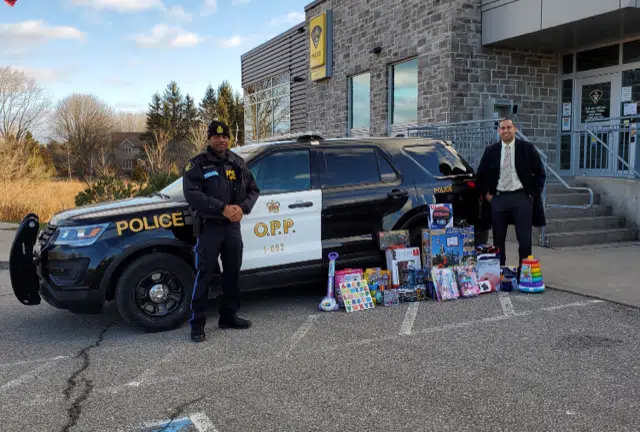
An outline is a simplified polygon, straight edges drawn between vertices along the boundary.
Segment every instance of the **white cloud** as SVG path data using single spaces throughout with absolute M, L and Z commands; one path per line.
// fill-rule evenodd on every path
M 144 11 L 152 9 L 165 9 L 162 0 L 72 0 L 75 5 L 88 7 L 99 10 L 114 10 L 114 11 L 127 13 Z
M 169 8 L 165 10 L 165 11 L 169 17 L 178 21 L 183 22 L 191 22 L 192 18 L 191 14 L 187 13 L 182 6 L 177 5 Z
M 287 24 L 285 25 L 294 25 L 306 20 L 306 17 L 304 13 L 300 12 L 292 12 L 281 18 L 275 18 L 270 21 L 268 25 L 274 26 Z
M 217 0 L 204 0 L 204 3 L 202 7 L 201 14 L 203 16 L 207 16 L 217 11 Z
M 60 81 L 62 81 L 66 76 L 68 74 L 61 70 L 52 68 L 43 68 L 31 67 L 15 66 L 15 69 L 19 70 L 23 72 L 28 76 L 31 77 L 37 81 L 42 84 L 48 84 Z
M 241 37 L 236 35 L 229 38 L 223 39 L 218 39 L 216 43 L 219 47 L 226 48 L 230 48 L 240 46 L 246 40 Z
M 25 46 L 44 42 L 52 40 L 73 40 L 84 41 L 87 35 L 75 27 L 65 26 L 58 26 L 54 27 L 46 25 L 43 20 L 31 20 L 18 23 L 6 24 L 0 24 L 0 37 L 3 41 L 2 45 L 6 48 L 10 48 L 15 50 Z
M 159 47 L 182 48 L 196 46 L 205 39 L 194 33 L 188 32 L 180 27 L 163 24 L 158 24 L 152 28 L 150 32 L 145 34 L 141 33 L 128 37 L 136 42 L 138 46 L 150 48 L 153 47 Z

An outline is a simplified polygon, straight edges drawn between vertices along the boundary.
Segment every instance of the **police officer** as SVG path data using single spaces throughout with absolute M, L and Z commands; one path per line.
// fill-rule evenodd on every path
M 194 225 L 198 237 L 195 249 L 195 264 L 197 271 L 191 302 L 192 317 L 189 322 L 191 327 L 191 337 L 194 342 L 201 342 L 206 339 L 204 329 L 206 322 L 205 312 L 208 299 L 208 292 L 220 254 L 223 268 L 222 278 L 223 284 L 223 293 L 220 306 L 218 324 L 220 328 L 249 328 L 252 322 L 237 316 L 239 305 L 239 274 L 242 262 L 243 246 L 240 223 L 243 216 L 250 213 L 260 193 L 254 178 L 241 157 L 228 150 L 230 135 L 228 125 L 218 121 L 212 121 L 208 130 L 208 145 L 206 150 L 190 159 L 184 169 L 183 178 L 183 190 L 186 200 L 195 212 Z

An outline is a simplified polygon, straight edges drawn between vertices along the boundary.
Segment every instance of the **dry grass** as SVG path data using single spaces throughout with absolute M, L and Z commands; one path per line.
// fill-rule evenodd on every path
M 19 222 L 27 214 L 32 212 L 37 214 L 41 222 L 47 222 L 52 215 L 62 210 L 75 207 L 75 195 L 87 187 L 85 183 L 79 181 L 55 180 L 49 181 L 32 182 L 24 181 L 0 182 L 0 221 L 11 222 Z

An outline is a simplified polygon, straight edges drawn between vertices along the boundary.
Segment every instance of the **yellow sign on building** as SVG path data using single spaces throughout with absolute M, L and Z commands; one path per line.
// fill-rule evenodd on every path
M 332 70 L 332 15 L 331 11 L 325 11 L 311 19 L 309 23 L 309 34 L 310 38 L 309 43 L 310 74 L 313 81 L 330 77 Z

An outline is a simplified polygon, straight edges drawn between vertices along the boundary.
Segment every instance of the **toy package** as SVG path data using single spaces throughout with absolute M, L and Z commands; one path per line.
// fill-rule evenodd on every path
M 381 251 L 383 251 L 392 248 L 406 248 L 410 246 L 410 238 L 408 230 L 396 230 L 394 231 L 387 231 L 379 232 L 378 236 L 379 238 L 379 246 Z
M 347 282 L 351 282 L 363 279 L 363 273 L 362 269 L 353 269 L 349 268 L 344 270 L 335 271 L 334 286 L 340 287 L 340 284 Z M 335 294 L 336 300 L 340 306 L 340 307 L 344 307 L 344 302 L 342 298 L 342 294 L 340 290 L 335 290 Z
M 430 233 L 430 252 L 429 256 L 430 262 L 430 267 L 437 267 L 442 265 L 444 267 L 451 267 L 461 265 L 473 265 L 476 261 L 476 252 L 474 247 L 475 241 L 475 236 L 473 227 L 465 228 L 448 228 L 445 230 L 435 230 Z
M 371 309 L 375 307 L 371 296 L 367 282 L 364 279 L 351 282 L 342 282 L 340 285 L 340 291 L 344 300 L 345 308 L 347 312 L 351 312 L 361 310 Z
M 434 267 L 432 270 L 432 277 L 437 301 L 444 301 L 458 299 L 460 296 L 456 279 L 454 272 L 452 268 Z
M 491 287 L 491 292 L 498 291 L 500 290 L 501 276 L 501 272 L 500 259 L 498 255 L 494 253 L 488 253 L 484 254 L 478 255 L 476 267 L 479 283 L 488 282 Z M 485 285 L 483 293 L 486 292 L 486 285 Z
M 475 268 L 474 266 L 459 266 L 455 268 L 459 290 L 462 297 L 473 297 L 481 294 L 480 288 Z
M 430 216 L 430 229 L 438 229 L 453 228 L 453 209 L 452 204 L 441 203 L 441 204 L 429 204 Z
M 409 284 L 409 270 L 417 270 L 421 269 L 420 248 L 416 247 L 411 248 L 387 249 L 386 254 L 387 269 L 391 270 L 391 283 L 394 288 Z
M 384 306 L 392 306 L 399 305 L 399 293 L 397 289 L 385 289 L 383 292 L 383 302 Z

